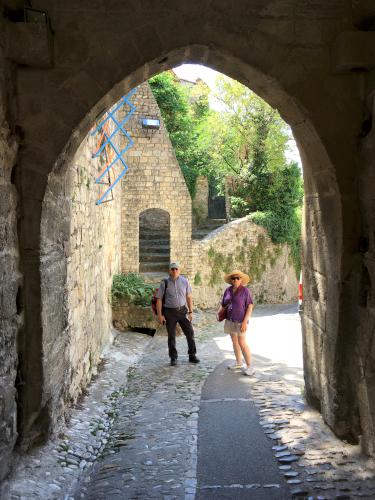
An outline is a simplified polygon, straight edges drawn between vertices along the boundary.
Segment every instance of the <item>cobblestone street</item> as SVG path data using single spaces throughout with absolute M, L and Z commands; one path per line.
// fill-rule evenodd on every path
M 88 394 L 72 412 L 70 422 L 53 441 L 21 460 L 12 478 L 3 489 L 4 498 L 19 499 L 136 499 L 161 498 L 166 500 L 203 498 L 216 488 L 219 497 L 221 485 L 204 485 L 197 483 L 197 465 L 201 390 L 206 380 L 217 366 L 233 358 L 230 340 L 222 334 L 222 325 L 217 323 L 213 312 L 197 313 L 195 323 L 200 365 L 188 364 L 185 338 L 178 338 L 179 364 L 175 367 L 169 367 L 165 336 L 150 337 L 132 332 L 118 335 L 113 346 L 109 349 L 97 378 L 88 389 Z M 244 483 L 226 485 L 234 494 L 228 498 L 251 498 L 267 498 L 266 488 L 275 490 L 287 484 L 292 498 L 329 499 L 375 498 L 374 462 L 360 455 L 359 447 L 339 441 L 323 423 L 319 413 L 305 405 L 303 397 L 303 377 L 300 348 L 299 316 L 291 306 L 259 307 L 255 309 L 249 339 L 254 355 L 255 378 L 243 377 L 250 386 L 252 398 L 257 408 L 259 424 L 265 434 L 279 472 L 270 485 L 252 481 L 251 468 Z M 235 375 L 228 371 L 228 377 Z

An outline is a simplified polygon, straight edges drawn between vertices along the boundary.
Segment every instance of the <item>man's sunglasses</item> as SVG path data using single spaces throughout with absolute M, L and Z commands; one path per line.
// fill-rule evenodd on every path
M 177 268 L 172 268 L 169 270 L 173 271 L 177 271 L 179 269 Z
M 234 276 L 230 278 L 232 279 L 230 280 L 239 280 L 242 278 L 238 276 Z

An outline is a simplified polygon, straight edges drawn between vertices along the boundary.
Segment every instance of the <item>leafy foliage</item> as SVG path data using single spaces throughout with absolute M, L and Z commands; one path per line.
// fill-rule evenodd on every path
M 256 223 L 265 227 L 274 243 L 288 243 L 292 250 L 293 261 L 298 272 L 300 267 L 300 246 L 301 210 L 303 195 L 303 187 L 301 173 L 298 165 L 287 161 L 286 156 L 290 134 L 279 113 L 248 89 L 239 83 L 224 76 L 217 79 L 216 99 L 222 104 L 222 111 L 212 114 L 206 121 L 206 131 L 200 135 L 201 143 L 207 151 L 208 164 L 206 169 L 218 179 L 219 184 L 229 174 L 232 178 L 232 216 L 241 217 L 251 214 L 251 219 Z
M 126 274 L 119 274 L 114 276 L 111 291 L 111 299 L 112 305 L 116 306 L 120 298 L 124 298 L 134 304 L 143 306 L 150 305 L 152 294 L 155 287 L 152 285 L 145 283 L 143 277 L 136 273 L 130 273 Z
M 299 250 L 300 246 L 301 209 L 303 196 L 302 178 L 298 165 L 287 161 L 286 154 L 291 136 L 290 131 L 278 112 L 250 90 L 239 83 L 222 75 L 217 78 L 215 90 L 212 97 L 218 102 L 217 110 L 210 109 L 208 102 L 208 88 L 203 85 L 197 85 L 191 89 L 181 86 L 171 72 L 167 72 L 150 79 L 150 84 L 160 108 L 167 129 L 191 194 L 193 195 L 197 175 L 206 175 L 215 185 L 219 193 L 224 191 L 224 181 L 229 175 L 232 179 L 232 216 L 241 217 L 251 214 L 252 221 L 265 227 L 274 243 L 288 243 L 291 247 L 296 269 L 300 266 Z
M 185 178 L 189 190 L 192 196 L 194 195 L 196 179 L 204 163 L 204 159 L 203 152 L 198 149 L 197 144 L 199 134 L 200 124 L 206 117 L 209 112 L 208 99 L 208 88 L 202 84 L 198 84 L 191 90 L 179 84 L 173 73 L 168 71 L 158 75 L 150 79 L 149 83 L 161 111 L 162 117 L 169 134 L 176 156 Z
M 296 270 L 297 276 L 301 268 L 301 208 L 293 210 L 281 210 L 272 212 L 272 211 L 255 212 L 250 215 L 252 221 L 266 228 L 274 243 L 288 243 L 291 249 L 291 256 Z

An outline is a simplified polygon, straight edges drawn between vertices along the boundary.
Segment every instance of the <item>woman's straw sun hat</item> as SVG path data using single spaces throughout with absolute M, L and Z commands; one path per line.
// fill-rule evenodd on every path
M 234 271 L 224 276 L 224 280 L 226 283 L 231 284 L 231 277 L 234 276 L 240 276 L 242 279 L 242 283 L 243 285 L 247 285 L 250 281 L 250 277 L 246 274 L 239 270 L 234 270 Z

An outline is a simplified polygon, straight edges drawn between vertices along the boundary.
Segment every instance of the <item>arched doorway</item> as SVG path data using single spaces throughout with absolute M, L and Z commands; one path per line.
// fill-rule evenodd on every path
M 166 272 L 170 258 L 170 218 L 169 213 L 164 210 L 158 209 L 149 209 L 142 212 L 139 216 L 139 271 L 142 273 Z

